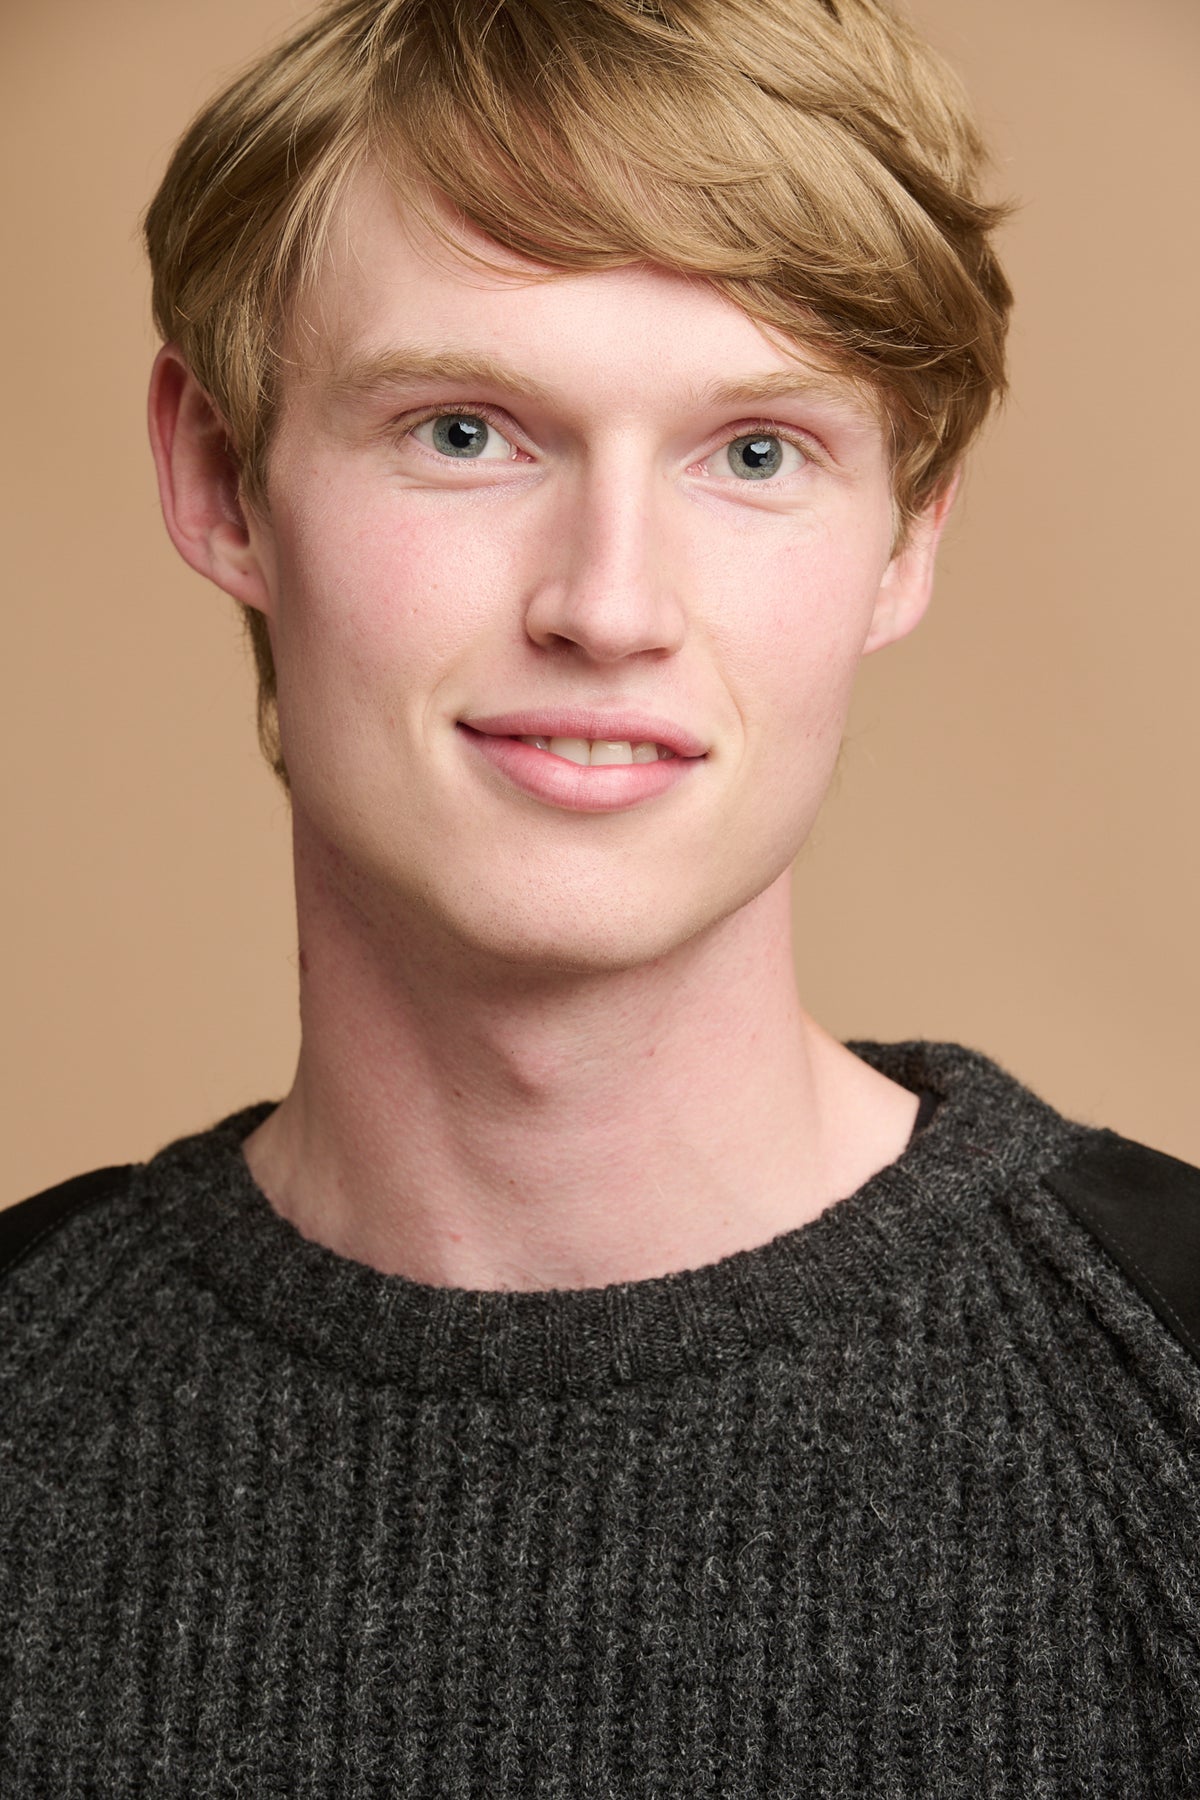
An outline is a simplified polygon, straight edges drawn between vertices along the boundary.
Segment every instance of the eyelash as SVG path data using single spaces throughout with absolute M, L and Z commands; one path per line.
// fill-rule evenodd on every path
M 806 464 L 819 465 L 822 460 L 811 440 L 802 434 L 768 420 L 759 420 L 744 425 L 715 447 L 713 455 L 737 441 L 759 437 L 775 438 L 797 450 Z M 765 485 L 776 485 L 768 481 Z
M 485 403 L 467 403 L 460 407 L 444 407 L 435 408 L 403 424 L 399 432 L 402 439 L 408 439 L 419 426 L 440 418 L 471 417 L 482 418 L 508 441 L 513 442 L 511 435 L 504 427 L 496 410 Z M 447 462 L 455 459 L 443 457 L 438 459 Z
M 775 437 L 797 449 L 807 462 L 820 463 L 821 459 L 809 438 L 765 419 L 747 422 L 717 445 L 711 455 L 739 440 L 759 435 Z M 438 407 L 407 421 L 398 429 L 401 440 L 408 439 L 419 426 L 440 418 L 464 416 L 481 418 L 509 442 L 513 441 L 496 410 L 486 403 L 467 403 L 460 407 Z M 437 452 L 430 452 L 438 461 L 453 462 L 453 458 L 437 457 Z

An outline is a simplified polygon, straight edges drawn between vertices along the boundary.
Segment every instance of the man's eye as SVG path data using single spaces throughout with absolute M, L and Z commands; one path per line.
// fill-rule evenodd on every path
M 509 460 L 513 454 L 513 447 L 503 435 L 478 414 L 467 412 L 447 412 L 421 422 L 412 428 L 411 435 L 424 445 L 449 458 L 460 460 Z
M 798 446 L 774 434 L 758 432 L 737 437 L 728 444 L 725 452 L 729 467 L 738 478 L 749 480 L 764 480 L 781 472 L 792 472 L 809 460 Z

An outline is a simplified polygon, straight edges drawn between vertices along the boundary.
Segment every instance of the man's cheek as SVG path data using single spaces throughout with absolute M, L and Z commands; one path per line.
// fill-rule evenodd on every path
M 492 624 L 501 595 L 501 575 L 491 571 L 486 557 L 475 555 L 469 541 L 443 548 L 440 539 L 431 546 L 414 533 L 399 537 L 360 543 L 344 566 L 328 570 L 328 590 L 335 600 L 336 617 L 328 622 L 370 662 L 386 665 L 399 657 L 410 672 L 420 668 L 433 670 L 459 651 L 463 643 Z

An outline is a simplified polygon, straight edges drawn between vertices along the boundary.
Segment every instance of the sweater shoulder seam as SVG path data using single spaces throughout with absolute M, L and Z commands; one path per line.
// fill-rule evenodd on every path
M 138 1164 L 124 1164 L 99 1168 L 71 1178 L 0 1211 L 0 1279 L 9 1274 L 79 1213 L 117 1196 L 126 1189 Z
M 1095 1133 L 1074 1155 L 1044 1173 L 1041 1179 L 1113 1261 L 1184 1349 L 1200 1364 L 1200 1170 L 1109 1130 Z

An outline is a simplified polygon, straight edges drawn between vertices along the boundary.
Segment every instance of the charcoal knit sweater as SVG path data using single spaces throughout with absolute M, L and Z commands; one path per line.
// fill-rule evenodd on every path
M 5 1800 L 125 1796 L 404 1796 L 408 1800 L 715 1798 L 1187 1800 L 1200 1794 L 1200 1372 L 1190 1354 L 1040 1176 L 1097 1134 L 1067 1122 L 987 1060 L 950 1045 L 853 1046 L 895 1079 L 943 1098 L 901 1159 L 809 1224 L 705 1268 L 601 1289 L 506 1293 L 436 1288 L 374 1271 L 303 1239 L 254 1186 L 239 1147 L 268 1109 L 257 1106 L 162 1152 L 113 1198 L 75 1214 L 0 1282 L 0 1788 Z

